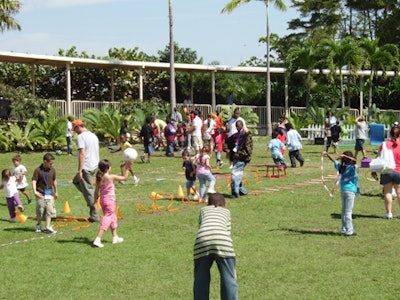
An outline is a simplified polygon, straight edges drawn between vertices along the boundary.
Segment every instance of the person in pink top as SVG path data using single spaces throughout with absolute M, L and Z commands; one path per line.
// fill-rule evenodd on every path
M 122 181 L 127 180 L 129 173 L 129 169 L 132 163 L 131 161 L 127 161 L 125 168 L 125 175 L 123 176 L 110 174 L 111 168 L 111 163 L 106 159 L 99 161 L 98 170 L 96 174 L 96 187 L 94 195 L 97 203 L 100 194 L 100 202 L 102 210 L 104 215 L 100 225 L 100 229 L 96 238 L 93 243 L 94 246 L 101 248 L 104 246 L 101 241 L 103 235 L 110 227 L 113 238 L 111 243 L 115 244 L 123 242 L 123 238 L 117 235 L 117 217 L 115 213 L 116 209 L 116 205 L 115 188 L 114 181 Z
M 215 193 L 214 187 L 216 182 L 215 178 L 211 171 L 211 167 L 209 162 L 210 160 L 210 145 L 206 145 L 201 148 L 200 154 L 196 154 L 194 163 L 196 176 L 199 180 L 200 186 L 199 192 L 201 197 L 200 202 L 206 202 L 206 184 L 208 180 L 210 182 L 209 187 L 207 193 Z
M 389 219 L 393 219 L 392 208 L 393 194 L 393 189 L 396 191 L 397 199 L 400 207 L 400 132 L 398 122 L 392 125 L 391 131 L 390 133 L 391 139 L 384 142 L 389 150 L 393 150 L 394 160 L 396 165 L 395 169 L 391 172 L 386 174 L 382 174 L 380 180 L 380 184 L 383 185 L 384 200 L 386 212 L 384 215 L 384 218 Z M 379 149 L 378 156 L 379 156 L 382 148 L 382 145 Z M 400 218 L 400 214 L 398 214 L 397 218 Z

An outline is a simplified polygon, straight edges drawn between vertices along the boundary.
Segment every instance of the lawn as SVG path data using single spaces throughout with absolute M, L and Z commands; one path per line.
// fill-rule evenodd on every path
M 366 178 L 366 169 L 360 169 L 361 197 L 357 197 L 353 212 L 356 237 L 340 236 L 340 191 L 336 187 L 332 201 L 320 181 L 321 145 L 305 145 L 302 153 L 307 162 L 302 168 L 288 168 L 287 178 L 266 179 L 264 164 L 273 162 L 266 150 L 267 138 L 259 137 L 255 139 L 254 158 L 245 173 L 249 195 L 236 199 L 227 199 L 227 206 L 232 212 L 232 235 L 237 256 L 239 299 L 397 299 L 400 291 L 398 280 L 400 219 L 383 220 L 384 209 L 380 185 Z M 126 240 L 122 244 L 112 245 L 110 232 L 105 233 L 103 240 L 104 248 L 96 248 L 91 245 L 98 231 L 98 223 L 75 231 L 76 223 L 57 227 L 58 234 L 52 236 L 42 233 L 35 233 L 35 203 L 25 206 L 28 219 L 25 223 L 10 224 L 4 193 L 0 205 L 0 250 L 1 256 L 0 299 L 74 299 L 81 298 L 110 299 L 191 299 L 193 279 L 193 245 L 198 223 L 198 214 L 202 205 L 183 204 L 177 196 L 179 184 L 184 187 L 185 182 L 180 154 L 168 159 L 158 151 L 150 164 L 134 163 L 134 169 L 141 182 L 136 187 L 131 180 L 124 185 L 117 184 L 117 200 L 123 219 L 119 220 L 118 234 Z M 70 183 L 77 169 L 77 157 L 56 156 L 55 165 L 59 187 L 59 198 L 56 202 L 57 216 L 88 217 L 88 211 L 82 196 Z M 149 211 L 153 200 L 149 198 L 152 192 L 175 195 L 175 201 L 171 208 L 179 209 L 167 213 L 168 199 L 161 199 L 156 203 L 164 208 L 151 214 L 136 212 L 137 203 Z M 22 162 L 28 169 L 29 183 L 34 168 L 40 164 L 44 153 L 22 153 Z M 217 177 L 216 190 L 228 195 L 229 166 L 225 164 L 220 170 L 215 170 Z M 109 154 L 107 148 L 101 148 L 101 157 L 111 159 L 114 174 L 118 172 L 122 153 Z M 214 265 L 212 275 L 211 299 L 219 299 L 219 274 Z M 331 188 L 335 180 L 333 165 L 325 160 L 323 173 L 328 180 L 327 185 Z M 12 168 L 11 158 L 15 153 L 0 154 L 0 162 L 3 168 Z M 66 200 L 72 212 L 64 215 L 63 210 Z M 341 146 L 338 151 L 353 150 L 351 146 Z M 394 203 L 394 215 L 400 212 L 398 206 Z M 136 145 L 137 150 L 142 150 L 142 145 Z M 369 150 L 376 149 L 368 145 Z

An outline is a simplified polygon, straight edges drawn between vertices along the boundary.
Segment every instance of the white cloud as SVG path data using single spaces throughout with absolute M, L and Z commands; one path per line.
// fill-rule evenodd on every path
M 21 0 L 23 10 L 24 9 L 28 9 L 26 10 L 41 8 L 50 7 L 54 7 L 58 8 L 63 7 L 70 7 L 77 6 L 94 5 L 104 3 L 122 2 L 126 2 L 128 0 Z

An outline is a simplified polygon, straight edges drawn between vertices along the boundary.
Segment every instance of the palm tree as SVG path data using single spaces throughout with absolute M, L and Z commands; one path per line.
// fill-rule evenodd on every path
M 339 41 L 335 41 L 329 40 L 324 43 L 324 50 L 327 51 L 326 56 L 326 61 L 333 77 L 336 75 L 336 70 L 339 70 L 340 87 L 342 107 L 345 107 L 345 101 L 343 79 L 343 67 L 345 67 L 349 70 L 351 74 L 355 74 L 359 69 L 361 65 L 362 54 L 361 50 L 353 38 L 349 37 Z M 349 108 L 351 103 L 348 103 Z
M 319 60 L 316 51 L 317 50 L 312 40 L 311 39 L 304 41 L 303 45 L 296 46 L 289 49 L 288 54 L 286 60 L 288 67 L 289 71 L 293 72 L 299 69 L 303 69 L 306 71 L 305 84 L 307 89 L 306 100 L 306 107 L 308 108 L 310 104 L 311 98 L 311 90 L 316 84 L 313 78 L 313 73 L 316 66 Z
M 378 76 L 378 71 L 382 71 L 384 76 L 386 71 L 391 70 L 397 70 L 399 66 L 399 50 L 397 46 L 393 44 L 386 44 L 380 47 L 379 44 L 379 39 L 372 40 L 366 39 L 361 40 L 360 45 L 363 51 L 364 56 L 363 67 L 366 70 L 370 70 L 371 72 L 369 76 L 369 87 L 368 110 L 368 117 L 370 121 L 372 113 L 372 104 L 373 82 L 374 78 Z
M 0 3 L 0 31 L 3 32 L 6 30 L 21 30 L 21 26 L 17 23 L 13 16 L 18 13 L 21 6 L 21 5 L 20 1 L 14 0 L 1 0 Z
M 263 2 L 266 6 L 266 34 L 267 38 L 266 49 L 267 71 L 266 78 L 266 98 L 267 114 L 266 118 L 267 132 L 267 136 L 272 134 L 271 109 L 271 93 L 270 70 L 270 35 L 269 12 L 269 3 L 273 2 L 275 7 L 282 11 L 286 11 L 286 6 L 282 0 L 255 0 Z M 232 0 L 220 11 L 223 13 L 227 12 L 227 13 L 231 12 L 238 7 L 243 4 L 250 2 L 252 0 Z

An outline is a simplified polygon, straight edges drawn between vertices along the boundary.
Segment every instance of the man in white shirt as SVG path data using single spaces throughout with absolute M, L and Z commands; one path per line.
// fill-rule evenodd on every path
M 99 161 L 99 141 L 96 135 L 87 129 L 84 122 L 78 119 L 73 122 L 73 129 L 78 135 L 76 142 L 78 151 L 78 172 L 73 179 L 73 182 L 76 187 L 83 195 L 90 210 L 89 222 L 99 222 L 100 219 L 94 197 L 93 175 L 94 175 L 97 169 Z
M 357 154 L 361 151 L 364 159 L 366 156 L 366 152 L 364 148 L 364 144 L 367 137 L 367 131 L 368 127 L 365 120 L 363 117 L 364 116 L 360 116 L 356 118 L 355 123 L 356 125 L 354 130 L 355 140 L 356 138 L 355 147 L 355 158 L 357 158 Z
M 195 116 L 192 122 L 192 125 L 189 131 L 191 134 L 191 138 L 192 146 L 194 149 L 196 154 L 200 153 L 200 151 L 203 147 L 202 134 L 201 130 L 203 125 L 202 119 L 199 117 L 200 113 L 197 109 L 194 112 L 194 116 Z

